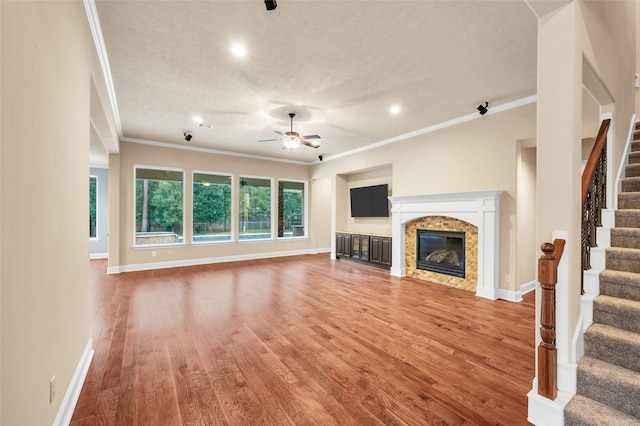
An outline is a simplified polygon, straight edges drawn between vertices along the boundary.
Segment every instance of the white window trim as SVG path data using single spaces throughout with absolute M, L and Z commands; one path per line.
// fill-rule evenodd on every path
M 186 247 L 185 229 L 186 201 L 185 184 L 186 186 L 186 173 L 185 169 L 179 168 L 156 166 L 151 166 L 139 164 L 133 164 L 133 177 L 132 181 L 133 189 L 133 207 L 132 211 L 133 219 L 133 229 L 132 236 L 133 240 L 132 249 L 147 249 L 167 247 Z M 138 245 L 136 243 L 136 184 L 136 171 L 138 168 L 143 169 L 166 171 L 182 172 L 183 176 L 182 183 L 183 181 L 183 242 L 160 244 Z

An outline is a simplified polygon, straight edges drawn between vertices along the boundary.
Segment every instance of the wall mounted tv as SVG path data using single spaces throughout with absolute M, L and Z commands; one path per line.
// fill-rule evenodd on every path
M 388 198 L 388 184 L 378 185 L 365 187 L 351 188 L 350 193 L 351 217 L 389 217 Z

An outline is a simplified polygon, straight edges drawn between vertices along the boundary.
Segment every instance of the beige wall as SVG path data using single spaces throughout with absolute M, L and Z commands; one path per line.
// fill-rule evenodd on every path
M 332 183 L 330 178 L 325 177 L 311 180 L 310 210 L 310 225 L 311 237 L 313 248 L 322 249 L 330 249 L 332 240 L 331 227 L 331 205 L 330 201 L 332 196 Z
M 362 170 L 392 167 L 393 196 L 441 193 L 493 189 L 503 189 L 507 191 L 501 199 L 501 239 L 500 276 L 501 288 L 516 291 L 516 270 L 518 262 L 531 262 L 530 258 L 518 259 L 516 248 L 516 140 L 535 136 L 535 105 L 528 105 L 494 114 L 441 130 L 353 155 L 313 165 L 311 177 L 333 176 L 336 180 L 336 188 L 342 191 L 337 197 L 336 230 L 344 230 L 349 224 L 347 180 L 340 176 L 346 176 Z M 456 174 L 451 159 L 457 159 L 460 165 Z
M 195 170 L 233 174 L 234 178 L 234 188 L 238 183 L 239 176 L 248 176 L 273 178 L 277 183 L 277 179 L 288 179 L 309 181 L 309 166 L 197 152 L 124 142 L 120 144 L 119 168 L 120 166 L 119 253 L 120 266 L 199 259 L 204 259 L 228 256 L 241 256 L 311 249 L 317 248 L 311 238 L 299 239 L 286 239 L 260 242 L 254 241 L 190 245 L 190 237 L 192 194 L 192 172 Z M 183 169 L 185 173 L 185 234 L 186 246 L 178 247 L 133 248 L 134 222 L 134 165 Z M 232 202 L 232 214 L 237 220 L 237 202 Z M 272 205 L 272 212 L 277 211 L 274 197 Z M 307 196 L 313 192 L 307 185 Z M 237 195 L 233 195 L 233 199 L 237 200 Z M 313 235 L 313 231 L 309 230 L 309 235 Z M 310 223 L 312 229 L 315 223 Z
M 3 261 L 2 254 L 2 222 L 2 201 L 1 190 L 0 193 L 0 309 L 2 305 L 2 265 Z M 2 48 L 1 50 L 2 42 L 2 5 L 0 1 L 0 100 L 2 100 Z M 2 383 L 2 352 L 1 348 L 2 336 L 2 316 L 0 310 L 0 384 Z M 2 163 L 2 102 L 0 101 L 0 166 Z M 0 424 L 2 420 L 2 386 L 0 385 Z M 0 173 L 0 190 L 2 187 L 2 173 Z
M 634 77 L 636 70 L 636 60 L 635 56 L 637 40 L 635 15 L 637 2 L 627 1 L 580 1 L 579 6 L 579 31 L 578 35 L 581 42 L 582 54 L 587 62 L 591 65 L 598 76 L 615 101 L 613 108 L 614 118 L 613 123 L 614 141 L 613 150 L 614 170 L 617 172 L 624 150 L 631 117 L 635 110 L 635 100 Z
M 612 160 L 609 165 L 617 172 L 626 138 L 630 119 L 634 111 L 634 95 L 633 82 L 636 46 L 635 2 L 609 1 L 580 2 L 571 3 L 539 19 L 538 42 L 538 83 L 537 164 L 537 245 L 550 240 L 553 230 L 568 232 L 566 257 L 569 263 L 569 292 L 571 299 L 566 314 L 569 327 L 568 334 L 557 338 L 571 340 L 579 317 L 580 284 L 581 168 L 582 147 L 581 132 L 583 84 L 592 85 L 588 87 L 604 111 L 612 111 L 614 115 L 612 125 L 614 135 Z M 586 66 L 591 68 L 601 89 L 593 87 L 593 80 L 583 81 Z M 571 353 L 559 355 L 561 361 L 569 361 Z M 606 98 L 616 100 L 613 105 L 605 106 Z
M 1 425 L 45 425 L 53 422 L 89 337 L 88 292 L 88 186 L 91 77 L 97 82 L 98 93 L 105 92 L 82 2 L 1 2 L 2 65 L 0 87 L 2 91 L 0 149 L 2 153 L 0 170 L 1 194 L 0 225 L 1 269 L 0 274 L 1 298 Z M 49 403 L 49 381 L 56 375 L 56 398 Z
M 393 195 L 392 167 L 388 166 L 368 171 L 350 174 L 345 176 L 347 183 L 347 188 L 346 199 L 342 199 L 341 202 L 346 204 L 348 211 L 346 229 L 340 229 L 337 231 L 342 231 L 368 233 L 391 234 L 391 212 L 387 218 L 373 218 L 351 217 L 350 200 L 350 190 L 353 188 L 377 185 L 387 184 L 389 189 L 389 196 Z
M 537 252 L 535 231 L 536 205 L 536 148 L 530 146 L 529 141 L 519 141 L 517 152 L 517 258 L 516 285 L 520 286 L 535 280 L 537 260 L 536 256 Z

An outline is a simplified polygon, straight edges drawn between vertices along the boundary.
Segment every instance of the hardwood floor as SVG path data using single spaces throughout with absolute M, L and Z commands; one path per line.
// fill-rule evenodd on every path
M 528 294 L 522 303 L 485 300 L 465 291 L 413 279 L 390 277 L 388 272 L 345 261 L 330 261 L 327 254 L 107 275 L 105 260 L 91 260 L 92 333 L 95 354 L 70 425 L 197 425 L 375 424 L 442 425 L 527 424 L 527 395 L 534 373 L 534 294 Z

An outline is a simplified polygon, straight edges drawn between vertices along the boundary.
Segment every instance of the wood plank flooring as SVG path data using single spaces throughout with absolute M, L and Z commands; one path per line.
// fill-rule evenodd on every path
M 70 425 L 405 425 L 516 425 L 527 424 L 527 398 L 534 374 L 534 294 L 528 294 L 522 303 L 485 300 L 465 291 L 413 279 L 389 277 L 388 272 L 342 260 L 331 261 L 326 254 L 106 275 L 106 260 L 91 260 L 91 325 L 95 354 Z

